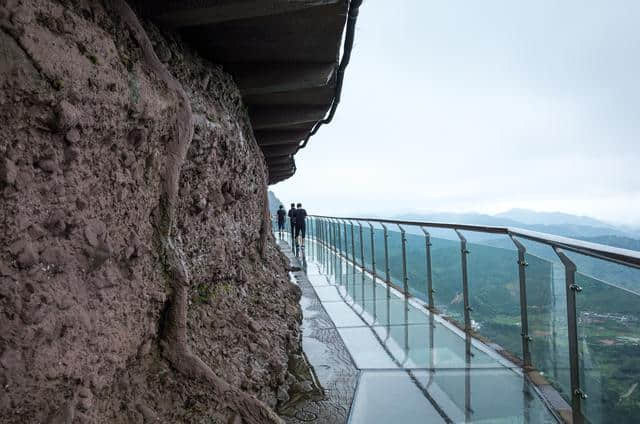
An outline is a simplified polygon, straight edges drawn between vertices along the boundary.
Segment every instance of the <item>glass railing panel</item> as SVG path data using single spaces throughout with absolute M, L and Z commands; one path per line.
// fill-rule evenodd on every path
M 383 229 L 379 224 L 374 224 L 374 236 L 375 250 L 376 270 L 377 274 L 381 280 L 385 281 L 385 257 L 384 255 L 385 251 Z
M 565 270 L 551 247 L 521 239 L 528 252 L 525 256 L 526 270 L 527 309 L 529 328 L 531 358 L 532 364 L 558 391 L 569 403 L 571 399 L 570 392 L 570 383 L 565 281 Z
M 583 413 L 590 423 L 616 422 L 620 424 L 635 423 L 640 415 L 640 329 L 640 294 L 621 286 L 577 271 L 576 283 L 582 290 L 576 293 L 576 306 L 578 333 L 578 344 L 580 375 L 580 389 L 589 396 L 581 402 Z M 607 269 L 615 279 L 624 278 L 625 271 L 621 265 L 613 265 Z M 629 268 L 625 286 L 637 287 L 640 280 L 634 280 L 636 270 Z M 601 261 L 593 258 L 594 264 Z M 585 262 L 575 259 L 576 263 Z
M 342 256 L 342 247 L 344 242 L 342 239 L 342 226 L 340 222 L 333 221 L 332 226 L 333 231 L 332 235 L 333 239 L 333 250 L 332 254 L 334 255 L 334 278 L 336 283 L 340 284 L 344 279 L 344 260 Z
M 395 225 L 391 225 L 388 230 L 388 239 L 389 261 L 390 277 L 391 281 L 398 290 L 402 290 L 403 286 L 402 249 L 402 240 L 401 233 Z
M 364 256 L 364 266 L 368 271 L 372 271 L 372 261 L 373 257 L 372 257 L 371 234 L 371 228 L 367 222 L 363 222 L 363 234 Z M 374 252 L 376 248 L 377 250 L 377 246 L 374 246 Z M 374 238 L 374 244 L 375 242 L 375 236 Z M 376 268 L 379 266 L 376 264 Z
M 361 291 L 362 287 L 356 289 L 361 295 L 358 299 L 359 305 L 362 309 L 370 318 L 367 318 L 368 322 L 374 323 L 377 322 L 382 315 L 379 310 L 381 301 L 386 300 L 387 296 L 387 287 L 385 283 L 378 279 L 374 282 L 373 278 L 369 274 L 365 274 L 364 285 L 364 290 Z
M 426 245 L 424 233 L 416 226 L 406 226 L 407 231 L 406 236 L 407 241 L 406 245 L 409 294 L 427 303 L 427 277 L 426 254 Z
M 349 223 L 345 222 L 340 222 L 341 236 L 341 252 L 345 260 L 351 258 L 351 254 L 350 227 Z M 345 272 L 346 270 L 346 264 L 345 266 Z
M 356 222 L 354 227 L 355 247 L 355 256 L 356 264 L 361 267 L 363 266 L 363 262 L 364 250 L 366 240 L 366 223 L 360 222 Z
M 461 263 L 461 249 L 459 240 L 453 230 L 439 230 L 436 236 L 431 236 L 432 273 L 434 293 L 434 306 L 442 315 L 454 321 L 462 327 L 464 324 L 464 310 L 462 280 Z M 430 229 L 426 229 L 432 234 L 437 233 Z
M 347 224 L 347 240 L 346 251 L 348 259 L 353 263 L 350 264 L 351 268 L 350 272 L 353 273 L 354 271 L 353 269 L 354 261 L 357 265 L 357 257 L 358 253 L 357 242 L 358 236 L 357 227 L 357 223 L 354 221 Z
M 520 301 L 520 292 L 518 268 L 518 253 L 512 241 L 506 235 L 495 235 L 485 234 L 485 241 L 474 243 L 467 243 L 468 284 L 469 288 L 469 303 L 472 309 L 470 313 L 473 330 L 483 337 L 499 345 L 514 356 L 522 358 L 521 318 Z M 479 238 L 479 234 L 473 234 L 474 238 Z

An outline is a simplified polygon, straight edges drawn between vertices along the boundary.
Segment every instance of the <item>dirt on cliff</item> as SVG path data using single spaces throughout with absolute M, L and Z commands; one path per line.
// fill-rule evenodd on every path
M 300 352 L 298 288 L 289 282 L 284 261 L 268 232 L 266 170 L 237 87 L 228 75 L 187 48 L 179 39 L 143 22 L 143 36 L 113 1 L 67 0 L 0 0 L 0 423 L 235 422 L 277 422 L 272 409 L 289 400 L 288 390 L 299 382 L 289 370 L 292 356 Z M 187 150 L 182 162 L 173 149 L 183 138 L 177 116 L 185 115 L 190 108 Z M 178 167 L 176 199 L 164 196 L 173 181 L 169 171 Z M 179 89 L 186 94 L 190 105 L 181 104 Z M 176 85 L 158 69 L 168 70 Z M 180 325 L 180 312 L 187 316 Z

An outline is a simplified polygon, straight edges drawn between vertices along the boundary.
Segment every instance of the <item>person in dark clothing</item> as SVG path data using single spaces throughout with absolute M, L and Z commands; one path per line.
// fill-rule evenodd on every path
M 305 220 L 307 216 L 306 210 L 302 208 L 302 204 L 298 202 L 295 214 L 296 218 L 295 219 L 295 235 L 296 241 L 300 235 L 300 239 L 301 237 L 300 245 L 304 247 L 304 242 L 306 229 L 306 225 Z
M 283 206 L 284 205 L 280 205 L 278 210 L 277 213 L 277 218 L 278 226 L 279 238 L 282 239 L 283 237 L 283 231 L 285 230 L 285 226 L 286 212 Z
M 293 242 L 295 235 L 295 228 L 296 210 L 294 202 L 293 204 L 292 202 L 290 210 L 288 212 L 288 216 L 290 220 L 291 232 L 292 242 Z

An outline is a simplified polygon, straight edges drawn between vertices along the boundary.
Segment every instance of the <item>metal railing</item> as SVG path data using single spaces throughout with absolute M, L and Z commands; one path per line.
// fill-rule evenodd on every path
M 350 271 L 353 276 L 353 287 L 355 291 L 355 278 L 357 267 L 362 273 L 362 296 L 364 300 L 364 284 L 365 272 L 373 277 L 373 282 L 380 281 L 386 284 L 387 294 L 392 288 L 401 292 L 407 299 L 414 296 L 417 286 L 409 287 L 409 267 L 416 266 L 416 252 L 423 256 L 424 274 L 420 276 L 426 290 L 418 295 L 431 311 L 438 312 L 434 274 L 438 274 L 438 283 L 443 280 L 439 262 L 442 262 L 440 252 L 454 252 L 443 248 L 435 250 L 440 255 L 434 260 L 434 242 L 444 244 L 443 239 L 431 235 L 436 230 L 451 230 L 459 242 L 459 287 L 462 291 L 462 322 L 457 322 L 466 333 L 482 336 L 483 331 L 474 328 L 473 298 L 470 293 L 470 278 L 478 275 L 469 269 L 470 244 L 478 248 L 483 245 L 470 243 L 463 232 L 505 237 L 516 251 L 513 255 L 513 263 L 517 265 L 517 278 L 516 282 L 520 335 L 520 352 L 509 351 L 522 361 L 522 366 L 528 370 L 540 368 L 532 356 L 531 345 L 534 339 L 530 333 L 529 309 L 545 306 L 539 303 L 533 306 L 528 302 L 527 293 L 538 295 L 540 291 L 550 290 L 554 309 L 563 310 L 565 305 L 555 305 L 555 297 L 566 297 L 566 317 L 552 322 L 553 367 L 568 370 L 570 389 L 564 396 L 571 406 L 574 423 L 599 421 L 584 404 L 588 397 L 582 385 L 585 379 L 584 350 L 579 344 L 579 321 L 576 296 L 583 291 L 576 281 L 578 267 L 572 255 L 589 258 L 629 269 L 640 270 L 640 252 L 623 249 L 516 228 L 368 218 L 309 216 L 306 235 L 317 243 L 307 243 L 311 248 L 310 255 L 318 259 L 340 283 Z M 564 290 L 557 292 L 547 287 L 527 287 L 528 281 L 536 279 L 527 275 L 528 258 L 546 266 L 552 262 L 550 258 L 542 258 L 528 253 L 526 244 L 530 242 L 550 248 L 564 270 Z M 634 290 L 598 280 L 599 284 L 633 297 L 632 302 L 638 301 L 637 316 L 633 307 L 625 319 L 640 323 L 640 297 Z M 392 270 L 390 249 L 390 226 L 397 226 L 399 234 L 400 265 Z M 556 352 L 559 343 L 561 350 L 565 342 L 568 346 L 567 364 L 557 364 L 561 359 Z M 619 403 L 633 395 L 637 384 L 630 386 L 628 393 L 621 393 Z M 498 246 L 500 259 L 508 260 L 510 252 Z M 411 265 L 407 262 L 408 236 L 411 237 Z M 640 420 L 640 411 L 631 407 L 632 420 Z M 419 233 L 425 239 L 419 250 L 415 243 Z M 384 275 L 379 275 L 378 261 L 384 262 Z M 549 380 L 555 385 L 563 385 L 552 378 L 561 374 L 556 371 Z M 599 414 L 609 416 L 608 403 Z M 566 318 L 566 339 L 561 340 L 564 329 L 556 327 L 565 325 Z M 595 281 L 580 273 L 580 277 L 591 284 Z M 366 229 L 363 224 L 369 227 L 369 240 L 365 242 Z M 373 316 L 376 316 L 376 302 L 373 301 Z M 295 244 L 288 230 L 286 238 Z M 345 278 L 348 291 L 350 278 Z M 640 373 L 640 367 L 630 372 Z M 479 312 L 474 318 L 481 319 Z M 549 281 L 553 284 L 553 275 Z M 414 230 L 410 235 L 408 229 Z

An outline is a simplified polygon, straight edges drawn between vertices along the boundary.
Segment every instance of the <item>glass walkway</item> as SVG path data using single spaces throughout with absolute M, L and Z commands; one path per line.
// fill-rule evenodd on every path
M 339 278 L 324 271 L 325 266 L 300 249 L 299 255 L 305 265 L 307 275 L 323 307 L 333 322 L 360 373 L 355 396 L 349 416 L 349 423 L 553 423 L 557 422 L 535 387 L 526 380 L 519 367 L 503 358 L 486 345 L 472 338 L 447 321 L 427 310 L 417 301 L 404 298 L 402 294 L 366 273 L 350 268 L 348 262 L 343 263 Z M 306 251 L 315 251 L 317 246 L 308 241 Z
M 297 252 L 306 264 L 312 286 L 361 373 L 350 417 L 352 422 L 551 422 L 636 424 L 640 418 L 640 252 L 510 227 L 486 226 L 436 222 L 403 221 L 375 218 L 309 216 L 307 224 L 307 252 Z M 291 241 L 291 235 L 287 232 L 281 236 Z

